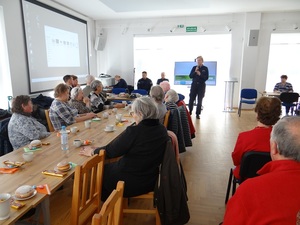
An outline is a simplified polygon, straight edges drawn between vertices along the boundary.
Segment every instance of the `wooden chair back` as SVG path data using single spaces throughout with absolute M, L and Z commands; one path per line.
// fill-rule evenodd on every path
M 124 181 L 119 181 L 117 184 L 116 190 L 113 190 L 113 191 L 108 198 L 104 203 L 99 213 L 95 214 L 93 217 L 92 221 L 92 225 L 119 225 L 121 224 L 122 216 L 123 216 L 122 211 L 123 195 L 124 189 Z
M 72 205 L 71 212 L 71 225 L 75 225 L 84 224 L 91 221 L 93 215 L 100 211 L 101 198 L 102 186 L 103 175 L 105 155 L 105 150 L 100 150 L 99 155 L 95 155 L 89 160 L 82 165 L 75 168 L 75 175 L 73 187 Z
M 55 131 L 49 116 L 49 111 L 47 108 L 45 111 L 45 115 L 48 127 L 49 131 L 50 132 L 54 132 Z
M 168 110 L 165 115 L 164 119 L 164 123 L 163 123 L 166 128 L 168 127 L 169 120 L 170 114 L 170 110 Z

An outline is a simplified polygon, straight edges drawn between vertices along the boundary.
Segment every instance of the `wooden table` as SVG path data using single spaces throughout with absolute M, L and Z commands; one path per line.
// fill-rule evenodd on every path
M 74 134 L 72 133 L 68 134 L 69 140 L 69 153 L 67 157 L 63 155 L 60 144 L 60 137 L 57 136 L 57 133 L 53 133 L 48 137 L 42 140 L 44 142 L 49 142 L 51 145 L 42 146 L 41 150 L 34 151 L 34 157 L 33 161 L 25 164 L 16 172 L 12 174 L 0 174 L 0 193 L 9 193 L 13 195 L 17 188 L 22 185 L 35 185 L 48 184 L 52 194 L 67 180 L 73 176 L 75 170 L 73 167 L 64 178 L 44 175 L 41 172 L 46 169 L 52 169 L 61 161 L 65 159 L 78 165 L 82 165 L 89 157 L 79 155 L 80 148 L 73 147 L 73 140 L 77 139 L 86 140 L 93 140 L 92 146 L 100 147 L 108 144 L 124 131 L 126 127 L 131 125 L 134 121 L 125 109 L 118 109 L 118 113 L 123 113 L 123 118 L 128 120 L 128 122 L 123 122 L 123 126 L 115 126 L 116 130 L 113 132 L 108 133 L 104 131 L 107 124 L 116 124 L 115 114 L 111 110 L 107 110 L 110 114 L 108 119 L 105 119 L 101 116 L 103 112 L 97 114 L 101 117 L 101 121 L 92 121 L 91 128 L 85 128 L 84 122 L 77 123 L 72 125 L 68 129 L 73 126 L 77 126 L 80 131 Z M 23 201 L 26 205 L 22 209 L 16 210 L 11 208 L 10 213 L 10 217 L 6 220 L 0 221 L 0 224 L 13 224 L 30 209 L 45 201 L 49 200 L 48 195 L 38 193 L 33 198 Z M 0 157 L 0 161 L 1 167 L 4 167 L 3 161 L 7 160 L 16 161 L 25 161 L 22 159 L 23 147 L 10 153 Z M 50 221 L 44 224 L 50 224 Z
M 261 92 L 259 93 L 263 96 L 266 96 L 269 97 L 267 96 L 272 97 L 279 97 L 281 93 L 282 92 Z
M 121 96 L 113 94 L 110 94 L 107 98 L 107 100 L 112 101 L 116 100 L 121 101 L 132 101 L 136 98 L 130 98 L 125 96 Z

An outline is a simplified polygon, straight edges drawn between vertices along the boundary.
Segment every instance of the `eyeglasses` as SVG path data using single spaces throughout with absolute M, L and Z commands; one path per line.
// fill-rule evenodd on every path
M 130 116 L 133 116 L 134 112 L 132 111 L 129 112 Z

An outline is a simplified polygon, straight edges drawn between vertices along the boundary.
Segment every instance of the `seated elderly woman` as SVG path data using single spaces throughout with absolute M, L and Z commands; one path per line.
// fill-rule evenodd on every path
M 61 83 L 62 84 L 57 85 L 54 90 L 54 95 L 55 99 L 52 103 L 49 112 L 49 116 L 53 126 L 55 130 L 60 130 L 62 125 L 63 126 L 67 126 L 72 124 L 76 122 L 80 122 L 86 120 L 96 117 L 96 114 L 92 113 L 80 114 L 79 115 L 77 109 L 73 108 L 68 104 L 69 92 L 69 88 L 70 87 L 65 84 Z
M 143 194 L 153 190 L 158 177 L 158 166 L 161 164 L 168 139 L 169 139 L 166 128 L 157 120 L 158 111 L 153 101 L 148 97 L 142 97 L 135 99 L 132 105 L 132 114 L 136 124 L 135 126 L 130 126 L 114 140 L 106 146 L 95 149 L 87 146 L 82 149 L 80 153 L 89 156 L 99 153 L 102 148 L 106 151 L 106 156 L 109 158 L 122 157 L 116 162 L 105 165 L 102 192 L 102 200 L 104 201 L 109 195 L 115 187 L 118 181 L 121 180 L 126 183 L 124 193 L 124 197 L 131 197 Z
M 91 112 L 91 108 L 90 99 L 87 97 L 85 97 L 84 98 L 82 89 L 79 87 L 74 87 L 71 91 L 71 98 L 69 101 L 69 105 L 74 108 L 77 109 L 79 114 L 83 114 L 86 113 Z
M 165 103 L 168 110 L 176 109 L 178 107 L 176 103 L 177 103 L 179 99 L 178 95 L 176 91 L 172 89 L 170 89 L 165 95 Z
M 94 80 L 91 84 L 91 87 L 93 91 L 89 97 L 90 97 L 91 104 L 92 108 L 92 111 L 96 113 L 100 112 L 104 110 L 104 105 L 107 104 L 108 104 L 108 102 L 106 98 L 102 92 L 103 91 L 103 87 L 102 82 L 98 80 Z
M 240 133 L 237 139 L 235 147 L 232 153 L 232 157 L 233 163 L 236 167 L 233 172 L 233 173 L 236 178 L 240 178 L 239 174 L 241 161 L 242 157 L 244 153 L 252 150 L 264 152 L 270 152 L 270 135 L 272 130 L 272 126 L 280 119 L 281 111 L 281 102 L 279 98 L 269 97 L 261 97 L 256 104 L 255 111 L 257 115 L 257 125 L 254 129 Z
M 114 105 L 110 105 L 110 103 L 102 92 L 103 91 L 103 87 L 102 82 L 98 80 L 94 80 L 91 84 L 92 92 L 90 96 L 88 97 L 90 98 L 92 111 L 96 113 L 100 112 L 104 110 L 104 105 L 107 105 L 109 109 L 110 108 L 124 108 L 125 106 L 125 104 L 121 103 L 115 103 Z
M 33 140 L 42 139 L 50 135 L 47 131 L 45 126 L 37 121 L 36 119 L 31 116 L 33 109 L 33 105 L 30 97 L 26 95 L 20 95 L 15 98 L 12 103 L 12 110 L 13 114 L 9 122 L 8 127 L 8 133 L 9 139 L 14 149 L 14 150 L 19 148 L 28 144 Z
M 164 104 L 163 103 L 164 99 L 164 95 L 165 95 L 162 88 L 158 85 L 154 86 L 152 86 L 150 91 L 150 95 L 151 97 L 154 101 L 156 106 L 157 106 L 158 112 L 158 118 L 161 123 L 165 122 L 164 121 L 164 118 L 167 111 L 166 105 Z

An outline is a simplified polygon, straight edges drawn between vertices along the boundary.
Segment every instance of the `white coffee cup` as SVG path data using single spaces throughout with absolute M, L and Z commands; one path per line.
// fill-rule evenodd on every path
M 117 113 L 118 109 L 117 108 L 113 108 L 112 111 L 112 112 Z
M 24 154 L 22 155 L 24 160 L 27 162 L 31 162 L 33 160 L 34 156 L 33 152 L 24 152 L 26 153 L 22 153 Z
M 126 107 L 127 104 L 127 101 L 122 101 L 122 105 L 123 103 Z
M 113 131 L 114 129 L 114 125 L 106 125 L 106 129 L 104 130 L 109 131 Z
M 81 140 L 77 140 L 79 139 L 73 141 L 73 145 L 76 147 L 80 147 L 82 144 Z
M 109 115 L 108 112 L 104 112 L 103 114 L 103 118 L 107 119 Z
M 86 128 L 90 128 L 91 126 L 91 120 L 86 120 L 84 123 Z
M 76 125 L 75 127 L 71 127 L 70 129 L 71 133 L 76 133 L 78 129 L 77 129 Z
M 8 218 L 9 218 L 10 214 L 10 203 L 11 195 L 8 193 L 1 193 L 0 196 L 0 220 L 4 220 Z
M 116 120 L 120 122 L 121 120 L 122 122 L 122 119 L 123 115 L 121 114 L 116 114 Z

